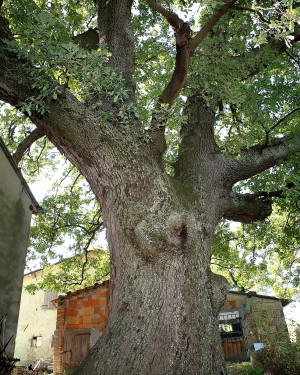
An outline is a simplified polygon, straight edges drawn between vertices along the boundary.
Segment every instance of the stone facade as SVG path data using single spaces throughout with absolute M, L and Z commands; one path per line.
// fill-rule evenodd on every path
M 259 295 L 253 292 L 246 293 L 232 292 L 228 292 L 227 299 L 222 309 L 220 315 L 220 327 L 227 325 L 228 333 L 225 332 L 221 333 L 223 348 L 225 359 L 229 360 L 250 359 L 252 353 L 266 343 L 269 337 L 273 335 L 277 332 L 289 339 L 288 332 L 282 308 L 288 304 L 288 300 L 281 300 L 274 297 Z M 238 326 L 240 333 L 235 335 L 230 332 L 230 327 L 234 331 L 234 326 Z M 227 341 L 226 336 L 229 338 Z

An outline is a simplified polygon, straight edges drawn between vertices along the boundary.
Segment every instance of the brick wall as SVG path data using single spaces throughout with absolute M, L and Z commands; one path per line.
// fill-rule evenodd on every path
M 61 296 L 53 302 L 57 305 L 57 321 L 56 330 L 54 336 L 54 374 L 62 374 L 65 369 L 65 367 L 70 365 L 74 366 L 79 364 L 83 358 L 79 358 L 76 363 L 76 358 L 72 360 L 72 364 L 65 354 L 66 350 L 66 333 L 71 331 L 80 333 L 80 331 L 85 332 L 89 331 L 92 332 L 90 346 L 91 348 L 95 343 L 95 332 L 99 332 L 98 337 L 101 336 L 105 328 L 108 312 L 109 282 L 105 281 L 104 283 L 95 285 L 75 292 L 69 292 L 66 296 Z

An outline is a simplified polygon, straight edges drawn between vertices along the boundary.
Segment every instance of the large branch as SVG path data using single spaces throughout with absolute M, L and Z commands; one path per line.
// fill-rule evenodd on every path
M 210 18 L 196 35 L 194 38 L 190 38 L 191 31 L 189 25 L 179 18 L 178 15 L 173 12 L 167 10 L 163 7 L 159 5 L 153 0 L 146 0 L 150 8 L 164 16 L 166 20 L 170 25 L 173 28 L 176 42 L 176 52 L 175 67 L 170 81 L 159 98 L 159 103 L 172 105 L 172 103 L 186 83 L 189 61 L 192 54 L 212 28 L 229 9 L 232 8 L 237 0 L 226 1 L 224 5 L 217 11 Z
M 94 0 L 98 10 L 98 22 L 99 40 L 100 44 L 106 43 L 109 51 L 112 54 L 109 60 L 110 66 L 114 69 L 118 69 L 122 74 L 131 100 L 134 100 L 134 96 L 135 86 L 133 82 L 132 74 L 134 61 L 134 35 L 131 23 L 131 9 L 133 0 L 113 0 L 109 1 L 105 0 Z
M 150 8 L 164 16 L 166 20 L 170 25 L 173 29 L 176 42 L 176 50 L 175 67 L 170 81 L 162 93 L 159 98 L 159 103 L 164 104 L 169 104 L 170 107 L 174 100 L 184 85 L 186 81 L 188 67 L 190 56 L 190 33 L 191 31 L 189 25 L 179 18 L 178 15 L 173 12 L 167 10 L 161 6 L 157 4 L 154 0 L 146 0 Z
M 209 107 L 205 100 L 199 95 L 195 95 L 188 98 L 184 114 L 188 116 L 187 121 L 181 126 L 180 133 L 180 141 L 177 161 L 175 167 L 175 176 L 183 181 L 194 181 L 197 177 L 204 164 L 210 164 L 214 158 L 214 155 L 219 151 L 214 137 L 215 107 L 212 103 Z
M 227 184 L 231 186 L 237 182 L 251 177 L 285 161 L 293 153 L 300 152 L 300 138 L 299 134 L 294 136 L 288 136 L 272 140 L 268 146 L 254 146 L 248 150 L 244 150 L 237 156 L 223 156 L 221 157 L 223 165 L 223 175 Z
M 99 35 L 96 29 L 91 28 L 81 34 L 77 35 L 73 37 L 74 42 L 80 46 L 82 48 L 86 50 L 97 50 L 99 47 Z
M 230 220 L 246 223 L 251 223 L 258 220 L 263 220 L 269 216 L 272 212 L 272 207 L 271 200 L 268 198 L 259 196 L 256 194 L 238 194 L 232 193 L 228 199 L 224 199 L 223 202 L 224 212 L 223 217 Z
M 237 1 L 238 0 L 229 0 L 231 1 L 226 1 L 224 5 L 218 10 L 202 28 L 190 42 L 190 52 L 193 53 L 198 46 L 213 27 L 220 19 L 220 18 L 228 12 L 228 10 L 232 8 Z
M 170 81 L 163 91 L 158 100 L 158 104 L 156 108 L 156 112 L 153 116 L 151 136 L 156 148 L 161 156 L 165 150 L 166 146 L 164 135 L 164 114 L 160 106 L 162 104 L 167 104 L 171 107 L 176 97 L 184 86 L 186 82 L 190 57 L 194 52 L 197 47 L 212 28 L 227 11 L 234 5 L 235 1 L 227 1 L 221 9 L 216 12 L 206 23 L 193 39 L 190 35 L 191 31 L 189 25 L 182 20 L 178 15 L 173 12 L 167 10 L 158 4 L 153 0 L 146 0 L 150 8 L 163 16 L 173 29 L 176 43 L 176 48 L 175 67 Z
M 43 131 L 41 129 L 37 128 L 36 128 L 26 137 L 24 139 L 18 146 L 14 154 L 13 153 L 13 158 L 16 164 L 18 165 L 21 159 L 25 153 L 31 146 L 33 143 L 45 135 Z
M 74 164 L 78 165 L 78 150 L 86 148 L 87 142 L 86 133 L 82 125 L 83 119 L 88 122 L 90 127 L 94 129 L 95 134 L 99 133 L 99 121 L 96 114 L 83 103 L 79 102 L 67 89 L 65 95 L 61 95 L 55 101 L 50 96 L 45 99 L 45 103 L 49 108 L 49 113 L 43 116 L 33 110 L 29 118 L 61 151 L 65 153 Z M 25 59 L 19 59 L 16 53 L 8 51 L 5 44 L 4 39 L 13 39 L 7 20 L 0 16 L 0 45 L 1 49 L 0 56 L 0 100 L 10 104 L 18 108 L 24 103 L 31 98 L 36 97 L 39 93 L 38 89 L 33 89 L 35 81 L 29 74 L 29 67 L 31 72 L 34 70 L 39 74 L 39 69 L 34 67 Z M 92 142 L 92 139 L 88 141 Z

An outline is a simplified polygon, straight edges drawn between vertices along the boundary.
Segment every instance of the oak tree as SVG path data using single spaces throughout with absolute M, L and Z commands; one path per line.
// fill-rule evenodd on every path
M 300 35 L 296 8 L 292 1 L 179 1 L 129 0 L 61 1 L 5 0 L 1 5 L 0 32 L 0 99 L 25 115 L 35 127 L 16 148 L 15 161 L 19 160 L 33 142 L 45 136 L 76 168 L 88 182 L 101 208 L 110 250 L 110 297 L 109 316 L 105 332 L 75 374 L 224 374 L 218 326 L 218 312 L 225 300 L 228 284 L 224 277 L 213 273 L 210 268 L 212 243 L 216 227 L 222 218 L 249 223 L 265 219 L 272 213 L 272 200 L 298 193 L 297 169 L 300 146 L 297 124 L 297 67 L 297 45 Z M 255 178 L 262 175 L 264 190 L 259 190 L 260 184 Z M 99 230 L 102 224 L 96 220 L 91 230 Z

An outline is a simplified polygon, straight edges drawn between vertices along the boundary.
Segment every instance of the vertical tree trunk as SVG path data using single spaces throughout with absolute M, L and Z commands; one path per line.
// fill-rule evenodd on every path
M 211 208 L 216 206 L 207 201 L 213 195 L 204 193 L 202 201 L 187 187 L 167 175 L 153 155 L 141 155 L 125 154 L 123 148 L 123 157 L 114 155 L 113 160 L 119 162 L 106 170 L 105 174 L 112 174 L 106 181 L 111 181 L 115 188 L 105 187 L 105 191 L 95 184 L 96 178 L 90 180 L 95 192 L 106 198 L 102 205 L 106 222 L 111 258 L 110 306 L 107 329 L 75 374 L 144 375 L 188 374 L 219 375 L 223 373 L 222 357 L 218 327 L 218 312 L 225 299 L 227 284 L 222 278 L 212 274 L 210 270 L 210 250 L 212 236 L 216 222 L 216 213 L 211 212 Z

